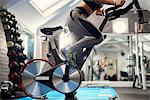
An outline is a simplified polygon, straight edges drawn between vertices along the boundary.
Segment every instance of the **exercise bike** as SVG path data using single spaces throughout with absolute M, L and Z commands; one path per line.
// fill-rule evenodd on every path
M 86 60 L 91 51 L 94 46 L 94 45 L 91 47 L 84 48 L 84 51 L 80 51 L 80 55 L 82 55 L 80 58 L 81 63 L 76 65 L 80 67 L 70 67 L 69 61 L 67 61 L 67 57 L 66 59 L 61 52 L 62 51 L 59 51 L 56 45 L 55 41 L 53 37 L 53 31 L 55 31 L 63 28 L 59 27 L 55 27 L 57 28 L 50 28 L 52 29 L 47 28 L 40 31 L 45 34 L 47 35 L 45 36 L 49 39 L 50 49 L 50 53 L 48 54 L 48 58 L 51 58 L 53 55 L 54 61 L 55 63 L 52 63 L 53 61 L 51 61 L 52 59 L 47 60 L 41 59 L 34 59 L 26 63 L 22 68 L 20 72 L 20 82 L 23 90 L 26 95 L 32 98 L 41 99 L 45 99 L 47 98 L 45 94 L 49 92 L 54 90 L 66 95 L 66 100 L 75 100 L 74 95 L 75 92 L 79 87 L 82 81 L 82 76 L 80 72 L 82 66 Z M 120 7 L 112 7 L 105 10 L 105 17 L 99 28 L 99 31 L 102 32 L 104 27 L 107 22 L 113 20 L 130 11 L 133 7 L 134 5 L 137 9 L 137 10 L 139 18 L 139 24 L 143 24 L 144 22 L 143 13 L 141 8 L 137 0 L 133 0 L 130 4 L 123 9 L 117 9 Z M 105 38 L 107 36 L 101 36 Z M 96 28 L 93 30 L 97 30 Z

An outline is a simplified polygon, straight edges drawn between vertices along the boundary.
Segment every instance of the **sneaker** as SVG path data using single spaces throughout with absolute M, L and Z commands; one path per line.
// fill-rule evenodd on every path
M 62 52 L 70 66 L 74 68 L 77 66 L 75 57 L 74 57 L 72 52 L 69 50 L 67 50 L 63 49 Z

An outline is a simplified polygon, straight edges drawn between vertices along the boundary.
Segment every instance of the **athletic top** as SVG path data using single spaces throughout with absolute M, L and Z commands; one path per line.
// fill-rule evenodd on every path
M 94 0 L 83 0 L 93 11 L 98 9 L 99 8 L 103 7 L 102 6 L 102 4 L 99 4 L 92 1 Z

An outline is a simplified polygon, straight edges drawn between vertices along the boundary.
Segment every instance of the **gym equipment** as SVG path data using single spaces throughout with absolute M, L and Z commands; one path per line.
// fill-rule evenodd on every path
M 12 80 L 10 81 L 14 83 L 15 81 L 15 84 L 17 79 L 18 81 L 18 74 L 15 72 L 13 72 L 9 74 L 9 80 Z
M 16 72 L 20 71 L 19 68 L 20 70 L 19 66 L 20 68 L 19 64 L 16 63 L 18 62 L 12 61 L 10 63 L 9 61 L 9 65 L 8 63 L 10 70 L 10 72 Z
M 1 18 L 2 22 L 2 23 L 6 23 L 10 20 L 7 18 L 3 17 Z
M 0 11 L 0 17 L 2 18 L 6 18 L 10 19 L 12 17 L 7 13 L 9 12 L 5 9 L 4 9 Z
M 3 81 L 1 84 L 1 97 L 4 98 L 9 98 L 15 95 L 14 88 L 14 86 L 12 82 L 10 81 Z
M 48 35 L 52 35 L 54 31 L 56 31 L 62 29 L 64 29 L 60 26 L 52 28 L 47 28 L 41 29 L 42 34 L 43 33 L 46 33 Z
M 1 19 L 1 15 L 0 18 L 0 75 L 1 73 L 0 78 L 0 83 L 3 81 L 8 80 L 8 76 L 9 72 L 8 64 L 9 62 L 8 63 L 7 50 L 7 46 L 5 34 L 3 28 L 2 22 Z
M 10 61 L 8 65 L 10 69 L 10 73 L 12 72 L 16 72 L 18 75 L 20 71 L 22 66 L 23 66 L 23 63 L 18 63 L 15 61 Z
M 65 60 L 68 58 L 64 58 L 62 54 L 57 50 L 53 36 L 53 31 L 56 31 L 58 29 L 54 28 L 56 30 L 53 30 L 53 28 L 49 28 L 50 29 L 45 28 L 47 29 L 42 29 L 41 32 L 45 34 L 47 38 L 50 42 L 50 49 L 51 53 L 50 55 L 54 56 L 56 64 L 55 66 L 50 63 L 51 61 L 44 60 L 40 59 L 35 59 L 30 61 L 21 69 L 20 76 L 21 85 L 23 89 L 27 96 L 29 96 L 33 98 L 46 98 L 43 95 L 52 89 L 64 94 L 65 94 L 66 98 L 64 99 L 69 100 L 76 100 L 75 96 L 74 95 L 75 92 L 79 87 L 80 86 L 82 77 L 80 73 L 80 70 L 82 66 L 86 60 L 87 57 L 90 53 L 93 47 L 87 48 L 85 48 L 85 51 L 79 52 L 79 58 L 81 63 L 77 64 L 78 68 L 74 67 L 70 66 L 70 65 L 69 61 Z M 113 7 L 106 9 L 105 14 L 106 14 L 104 20 L 103 20 L 101 25 L 99 28 L 99 29 L 101 33 L 104 27 L 107 22 L 115 19 L 126 13 L 132 9 L 134 5 L 137 9 L 137 11 L 139 18 L 139 24 L 143 24 L 144 22 L 143 14 L 139 4 L 137 0 L 133 0 L 128 6 L 123 9 L 117 9 L 120 7 Z M 46 87 L 44 90 L 40 87 Z M 43 70 L 44 68 L 44 72 Z
M 14 15 L 9 12 L 5 9 L 1 10 L 0 11 L 0 17 L 2 21 L 3 26 L 6 38 L 8 50 L 7 56 L 9 57 L 9 63 L 8 65 L 10 69 L 10 72 L 8 76 L 9 77 L 9 81 L 11 81 L 15 88 L 15 91 L 19 89 L 20 91 L 21 87 L 20 89 L 19 77 L 19 73 L 22 66 L 24 65 L 25 61 L 27 58 L 25 54 L 23 54 L 24 48 L 22 45 L 23 40 L 18 38 L 21 36 L 19 35 L 21 35 L 18 30 L 17 23 L 17 22 Z
M 18 41 L 14 41 L 20 45 L 22 44 L 23 40 L 21 39 L 16 40 Z M 18 35 L 17 33 L 16 35 Z
M 15 47 L 14 48 L 12 47 L 12 50 L 10 50 L 10 47 L 8 52 L 7 55 L 10 59 L 15 60 L 16 59 L 17 60 L 18 59 L 19 61 L 22 62 L 23 60 L 26 60 L 28 58 L 26 57 L 27 56 L 22 53 L 22 50 L 21 50 L 21 52 L 19 52 L 20 51 L 20 49 L 22 49 L 22 48 L 19 48 L 19 50 L 17 50 L 18 48 Z M 11 45 L 11 42 L 10 42 L 9 47 Z M 17 51 L 16 50 L 17 50 Z
M 5 31 L 6 29 L 6 31 L 11 29 L 10 25 L 5 24 L 3 25 L 4 29 Z
M 14 46 L 14 43 L 11 41 L 7 41 L 7 45 L 9 48 Z
M 6 18 L 8 18 L 10 20 L 15 21 L 15 16 L 9 12 L 5 9 L 3 9 L 0 11 L 0 15 L 1 19 Z
M 9 58 L 13 58 L 16 54 L 16 53 L 13 49 L 12 51 L 8 51 L 7 55 Z
M 13 50 L 17 52 L 23 53 L 24 49 L 25 48 L 20 45 L 16 44 L 15 44 L 11 41 L 10 43 L 9 41 L 8 50 L 8 51 Z M 13 46 L 13 44 L 14 44 L 14 45 Z

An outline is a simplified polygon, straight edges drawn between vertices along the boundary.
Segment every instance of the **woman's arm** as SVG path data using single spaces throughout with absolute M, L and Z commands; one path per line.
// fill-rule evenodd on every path
M 86 8 L 86 10 L 90 16 L 94 11 L 83 1 L 80 2 L 80 7 L 83 7 L 85 10 Z
M 106 4 L 119 6 L 123 6 L 125 2 L 125 0 L 92 0 L 95 2 L 103 4 Z
M 89 2 L 94 2 L 98 4 L 106 4 L 119 6 L 123 6 L 125 2 L 125 0 L 86 0 Z M 81 7 L 85 8 L 89 15 L 90 15 L 94 12 L 93 8 L 92 10 L 91 7 L 87 6 L 89 5 L 87 4 L 83 1 L 80 2 L 80 7 Z M 100 13 L 100 11 L 96 11 L 99 13 Z M 96 10 L 98 9 L 94 9 Z

